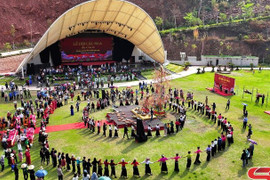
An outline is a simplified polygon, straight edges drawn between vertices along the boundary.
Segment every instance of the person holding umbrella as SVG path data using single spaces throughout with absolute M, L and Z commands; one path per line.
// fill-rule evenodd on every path
M 39 178 L 44 179 L 44 177 L 49 173 L 47 171 L 42 168 L 44 167 L 41 167 L 40 170 L 38 170 L 35 174 L 35 176 Z
M 24 180 L 27 180 L 28 178 L 27 164 L 25 163 L 24 162 L 21 166 L 21 167 L 23 171 Z

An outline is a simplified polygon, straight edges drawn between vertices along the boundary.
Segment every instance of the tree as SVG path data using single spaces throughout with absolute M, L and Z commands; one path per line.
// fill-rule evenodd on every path
M 174 20 L 175 28 L 177 28 L 177 19 L 180 15 L 181 14 L 179 10 L 179 6 L 178 8 L 177 4 L 173 4 L 173 6 L 171 10 L 172 13 L 174 17 Z
M 12 48 L 11 44 L 8 42 L 7 41 L 4 45 L 5 50 L 10 51 Z
M 202 6 L 202 1 L 204 0 L 199 0 L 199 4 L 198 15 L 197 13 L 198 17 L 199 18 L 200 18 Z
M 12 24 L 11 26 L 10 33 L 13 38 L 12 47 L 12 49 L 15 49 L 15 45 L 14 40 L 15 42 L 15 36 L 16 30 L 14 25 Z
M 227 19 L 227 15 L 224 13 L 220 13 L 219 15 L 221 22 L 225 22 Z
M 163 25 L 163 19 L 161 17 L 157 16 L 155 19 L 155 22 L 159 30 L 161 30 Z
M 250 0 L 247 0 L 247 2 L 244 2 L 240 3 L 241 8 L 242 12 L 242 16 L 245 18 L 249 18 L 254 16 L 253 10 L 254 4 L 255 3 L 251 3 Z
M 202 20 L 199 18 L 197 18 L 195 14 L 197 13 L 191 12 L 188 13 L 187 12 L 185 17 L 184 15 L 184 19 L 185 19 L 187 24 L 190 26 L 201 25 L 202 24 Z
M 169 97 L 168 96 L 166 93 L 166 87 L 167 89 L 170 85 L 169 84 L 169 79 L 167 78 L 167 74 L 163 67 L 161 65 L 160 69 L 155 70 L 155 72 L 153 80 L 155 82 L 154 86 L 155 88 L 155 92 L 151 94 L 146 95 L 143 100 L 143 107 L 147 109 L 153 108 L 155 111 L 160 112 L 165 112 L 163 108 Z
M 196 44 L 192 44 L 191 46 L 193 50 L 194 48 L 194 51 L 197 47 L 197 45 Z

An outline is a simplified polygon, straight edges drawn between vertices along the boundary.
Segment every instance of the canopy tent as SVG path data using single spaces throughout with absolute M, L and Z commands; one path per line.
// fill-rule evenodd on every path
M 87 30 L 99 30 L 105 33 L 109 34 L 128 40 L 150 57 L 160 63 L 164 63 L 164 47 L 160 35 L 154 22 L 150 16 L 142 9 L 133 3 L 123 0 L 94 0 L 82 3 L 70 9 L 60 16 L 50 27 L 45 33 L 31 52 L 23 61 L 17 69 L 16 73 L 27 63 L 31 60 L 47 47 L 58 41 L 67 37 L 72 36 Z

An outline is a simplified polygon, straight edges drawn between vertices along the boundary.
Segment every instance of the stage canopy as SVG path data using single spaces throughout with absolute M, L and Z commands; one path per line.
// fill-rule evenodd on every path
M 122 0 L 94 0 L 92 1 L 84 2 L 70 9 L 60 16 L 50 27 L 45 33 L 31 52 L 28 57 L 25 58 L 18 68 L 17 72 L 27 63 L 31 60 L 47 47 L 60 40 L 83 32 L 87 30 L 96 30 L 128 40 L 157 62 L 162 63 L 164 62 L 164 47 L 160 35 L 152 18 L 142 9 L 136 5 L 130 2 Z

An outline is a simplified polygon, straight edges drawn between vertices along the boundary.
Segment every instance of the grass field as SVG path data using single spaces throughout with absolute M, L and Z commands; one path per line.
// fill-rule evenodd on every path
M 154 72 L 156 71 L 152 70 L 144 70 L 146 71 L 142 71 L 141 74 L 143 76 L 148 79 L 153 79 L 154 75 Z
M 196 74 L 181 79 L 171 80 L 171 87 L 182 88 L 185 92 L 192 91 L 195 99 L 204 102 L 206 95 L 209 99 L 209 103 L 217 102 L 217 112 L 223 114 L 230 121 L 234 128 L 234 135 L 235 143 L 214 158 L 208 163 L 205 161 L 206 157 L 206 152 L 201 155 L 202 164 L 199 166 L 192 165 L 190 171 L 185 171 L 186 159 L 179 159 L 180 171 L 178 174 L 173 172 L 174 161 L 168 161 L 169 174 L 160 174 L 160 167 L 158 163 L 151 164 L 153 175 L 149 177 L 143 176 L 141 179 L 212 179 L 248 179 L 246 174 L 249 167 L 265 166 L 269 166 L 270 159 L 269 155 L 270 151 L 270 116 L 263 113 L 266 110 L 270 110 L 270 104 L 262 106 L 259 104 L 255 104 L 255 94 L 252 102 L 249 94 L 242 99 L 243 85 L 247 89 L 253 88 L 266 95 L 270 87 L 270 71 L 257 72 L 254 74 L 248 71 L 233 72 L 230 76 L 236 78 L 236 95 L 231 97 L 231 106 L 229 111 L 225 111 L 225 107 L 227 98 L 214 94 L 204 88 L 213 86 L 214 73 Z M 49 138 L 50 148 L 54 147 L 59 151 L 82 157 L 109 159 L 113 158 L 118 162 L 122 157 L 131 162 L 136 157 L 140 163 L 147 157 L 150 157 L 152 161 L 155 161 L 163 154 L 168 157 L 172 157 L 175 153 L 179 153 L 181 157 L 186 154 L 188 150 L 195 151 L 198 145 L 204 150 L 211 141 L 219 135 L 220 131 L 212 122 L 194 111 L 188 109 L 185 127 L 179 134 L 159 138 L 153 137 L 146 142 L 141 144 L 136 143 L 132 140 L 122 139 L 123 130 L 121 129 L 119 133 L 120 138 L 107 138 L 93 134 L 84 129 L 65 131 L 49 133 Z M 246 139 L 247 131 L 242 131 L 242 103 L 248 103 L 249 121 L 253 127 L 253 132 L 252 139 L 256 140 L 259 145 L 255 146 L 254 157 L 247 168 L 242 168 L 240 158 L 242 150 L 248 147 Z M 72 117 L 69 114 L 69 105 L 55 110 L 54 114 L 50 116 L 50 125 L 66 124 L 81 121 L 81 111 Z M 36 135 L 34 145 L 31 151 L 32 160 L 37 170 L 40 166 L 39 149 L 40 149 Z M 0 112 L 0 116 L 4 116 L 8 110 L 14 109 L 12 103 L 5 104 L 1 99 Z M 43 166 L 49 173 L 45 179 L 53 180 L 57 178 L 57 171 L 50 166 Z M 105 119 L 106 112 L 111 110 L 111 108 L 91 114 L 97 120 L 101 120 Z M 13 179 L 14 177 L 9 168 L 0 174 L 0 179 Z M 72 174 L 64 170 L 64 179 L 72 179 Z M 128 175 L 132 180 L 132 165 L 127 165 Z M 166 121 L 175 120 L 173 114 L 169 111 Z M 140 165 L 139 169 L 142 176 L 144 171 L 144 165 Z M 116 171 L 118 176 L 120 175 L 120 167 L 116 167 Z M 81 103 L 81 110 L 86 103 Z M 20 169 L 20 180 L 22 177 L 22 172 Z M 196 158 L 193 154 L 192 161 Z
M 183 71 L 184 67 L 180 65 L 170 63 L 170 64 L 167 65 L 166 68 L 171 71 L 177 73 L 181 73 L 179 72 Z

